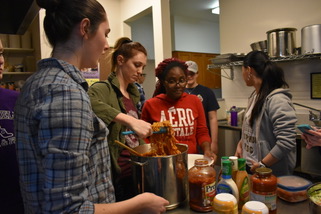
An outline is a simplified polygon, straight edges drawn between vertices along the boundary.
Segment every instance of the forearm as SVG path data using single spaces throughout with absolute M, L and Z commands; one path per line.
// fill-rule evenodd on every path
M 218 154 L 218 129 L 217 112 L 215 111 L 211 111 L 208 113 L 209 119 L 210 130 L 211 138 L 211 150 L 216 154 Z
M 260 161 L 267 167 L 269 167 L 278 162 L 279 160 L 276 158 L 270 153 L 269 153 Z

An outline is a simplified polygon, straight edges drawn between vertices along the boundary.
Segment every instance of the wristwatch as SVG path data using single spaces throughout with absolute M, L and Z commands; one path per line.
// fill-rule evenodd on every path
M 266 165 L 261 162 L 263 161 L 260 161 L 259 164 L 260 164 L 260 168 L 266 168 Z

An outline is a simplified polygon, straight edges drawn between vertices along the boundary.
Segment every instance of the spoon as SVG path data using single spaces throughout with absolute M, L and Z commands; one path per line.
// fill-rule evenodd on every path
M 140 157 L 144 156 L 133 149 L 128 146 L 124 144 L 119 141 L 115 140 L 116 143 L 120 146 L 126 149 L 132 154 L 138 156 L 142 156 Z
M 166 133 L 167 132 L 167 128 L 165 127 L 161 127 L 159 131 L 156 131 L 151 134 L 159 134 Z M 132 134 L 136 134 L 135 133 L 134 131 L 125 131 L 121 133 L 124 135 Z

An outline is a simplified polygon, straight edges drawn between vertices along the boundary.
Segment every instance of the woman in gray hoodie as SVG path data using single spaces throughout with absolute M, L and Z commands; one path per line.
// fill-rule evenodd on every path
M 251 86 L 255 88 L 254 92 L 250 96 L 242 128 L 242 137 L 238 144 L 235 155 L 239 157 L 243 157 L 247 159 L 247 163 L 248 169 L 253 173 L 257 167 L 267 167 L 272 169 L 274 175 L 279 176 L 292 174 L 296 162 L 296 137 L 295 124 L 297 120 L 294 107 L 291 100 L 292 96 L 289 91 L 287 82 L 285 82 L 283 70 L 274 63 L 269 58 L 264 52 L 258 51 L 252 51 L 245 56 L 242 69 L 243 78 L 247 86 Z

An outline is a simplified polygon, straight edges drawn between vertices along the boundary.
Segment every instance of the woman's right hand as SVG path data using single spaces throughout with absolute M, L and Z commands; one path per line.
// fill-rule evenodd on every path
M 143 193 L 136 196 L 135 197 L 141 205 L 141 213 L 146 214 L 157 214 L 164 213 L 166 212 L 166 208 L 165 206 L 169 205 L 169 201 L 163 198 L 152 193 Z
M 242 158 L 242 143 L 241 139 L 238 143 L 236 150 L 235 155 L 236 156 L 240 158 Z
M 129 128 L 135 132 L 140 138 L 146 138 L 152 134 L 152 128 L 151 124 L 143 120 L 138 119 L 134 118 L 129 125 L 131 126 Z

